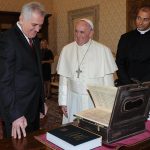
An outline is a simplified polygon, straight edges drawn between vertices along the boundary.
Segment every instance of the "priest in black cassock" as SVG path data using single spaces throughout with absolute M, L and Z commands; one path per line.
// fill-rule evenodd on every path
M 135 22 L 136 25 L 136 29 L 127 33 L 123 34 L 120 39 L 118 44 L 118 48 L 116 58 L 116 62 L 118 66 L 118 71 L 117 73 L 119 81 L 119 85 L 123 85 L 132 83 L 133 82 L 132 79 L 134 79 L 138 80 L 142 82 L 146 81 L 150 81 L 150 6 L 146 5 L 148 6 L 143 6 L 138 10 L 137 15 Z

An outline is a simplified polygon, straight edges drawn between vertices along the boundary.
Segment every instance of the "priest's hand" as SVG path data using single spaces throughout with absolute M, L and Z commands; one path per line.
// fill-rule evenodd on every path
M 27 126 L 27 121 L 25 117 L 23 116 L 17 119 L 12 122 L 12 134 L 11 132 L 12 137 L 16 139 L 16 138 L 21 139 L 22 133 L 24 138 L 25 136 L 26 138 L 26 133 L 25 129 Z
M 63 106 L 65 105 L 61 106 L 62 111 L 66 118 L 67 117 L 68 118 L 67 106 Z

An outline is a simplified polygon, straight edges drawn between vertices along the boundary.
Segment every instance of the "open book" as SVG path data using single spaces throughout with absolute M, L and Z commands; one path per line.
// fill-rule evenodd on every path
M 114 103 L 117 91 L 117 89 L 116 87 L 108 86 L 88 86 L 88 91 L 94 103 L 95 107 L 96 108 L 90 108 L 92 109 L 85 110 L 74 115 L 77 117 L 82 118 L 83 118 L 90 121 L 103 125 L 107 127 L 108 127 L 111 115 L 113 108 Z

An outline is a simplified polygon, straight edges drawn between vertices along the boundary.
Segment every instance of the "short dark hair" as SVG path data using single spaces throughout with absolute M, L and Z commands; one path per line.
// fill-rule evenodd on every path
M 136 15 L 140 12 L 138 11 L 150 12 L 150 4 L 146 4 L 148 5 L 142 5 L 139 7 L 137 9 Z

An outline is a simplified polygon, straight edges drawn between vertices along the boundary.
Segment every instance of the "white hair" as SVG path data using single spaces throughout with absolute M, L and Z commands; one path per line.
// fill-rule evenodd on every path
M 94 26 L 92 21 L 86 18 L 83 18 L 79 20 L 84 21 L 89 24 L 92 30 L 94 29 Z
M 34 11 L 38 11 L 41 15 L 45 17 L 46 13 L 44 7 L 41 3 L 37 2 L 31 2 L 26 4 L 22 7 L 21 14 L 22 15 L 23 15 L 25 19 L 30 19 L 31 16 Z

